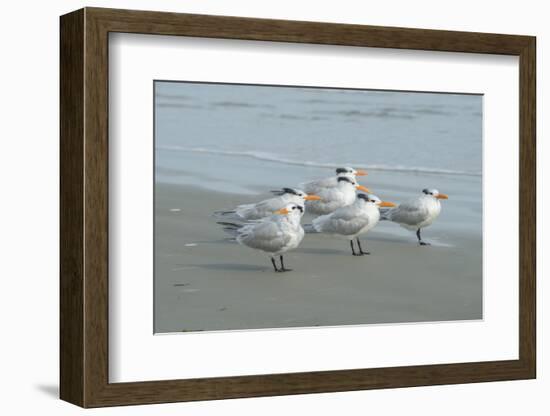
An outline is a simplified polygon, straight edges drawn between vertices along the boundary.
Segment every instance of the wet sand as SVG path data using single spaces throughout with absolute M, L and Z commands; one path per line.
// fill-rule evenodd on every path
M 480 229 L 480 213 L 470 208 L 460 211 L 461 207 L 470 207 L 470 196 L 461 194 L 459 186 L 437 221 L 423 233 L 423 238 L 433 243 L 430 247 L 417 246 L 414 234 L 392 223 L 382 222 L 362 240 L 372 255 L 360 257 L 350 256 L 349 242 L 319 235 L 307 235 L 299 248 L 285 255 L 285 264 L 294 270 L 288 273 L 274 273 L 268 256 L 230 241 L 210 214 L 214 211 L 265 198 L 267 194 L 245 195 L 204 190 L 192 186 L 156 183 L 155 192 L 155 332 L 176 332 L 395 323 L 482 319 L 482 278 L 481 273 L 482 243 Z M 383 188 L 384 180 L 395 184 L 395 179 L 382 176 L 378 187 Z M 453 194 L 450 190 L 440 187 L 443 192 Z M 476 209 L 480 209 L 481 201 L 476 201 Z M 304 217 L 303 223 L 310 221 L 311 217 Z M 406 183 L 402 183 L 404 189 L 411 189 Z

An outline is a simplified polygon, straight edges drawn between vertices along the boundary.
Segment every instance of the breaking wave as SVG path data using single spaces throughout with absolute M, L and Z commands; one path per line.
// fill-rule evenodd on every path
M 258 151 L 235 151 L 211 149 L 200 147 L 168 146 L 159 146 L 155 149 L 167 151 L 178 151 L 192 153 L 212 154 L 230 156 L 251 158 L 258 160 L 289 165 L 326 168 L 335 168 L 343 166 L 351 166 L 368 170 L 377 171 L 406 172 L 412 173 L 433 174 L 458 175 L 465 176 L 481 176 L 481 172 L 476 172 L 446 169 L 422 167 L 412 167 L 400 165 L 388 165 L 376 164 L 366 165 L 358 163 L 356 164 L 351 162 L 339 163 L 296 160 L 285 158 L 269 153 Z

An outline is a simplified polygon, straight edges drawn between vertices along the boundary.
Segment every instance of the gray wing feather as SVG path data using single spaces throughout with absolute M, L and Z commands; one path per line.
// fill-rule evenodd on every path
M 240 229 L 237 237 L 237 241 L 247 246 L 269 252 L 277 252 L 289 242 L 290 236 L 282 231 L 279 224 L 271 222 L 259 222 L 259 223 L 247 225 Z
M 286 200 L 282 197 L 276 197 L 261 201 L 255 204 L 246 204 L 238 206 L 236 209 L 237 214 L 243 218 L 248 219 L 259 219 L 273 214 L 277 210 L 283 208 L 286 204 Z
M 315 194 L 321 190 L 328 187 L 334 187 L 338 183 L 334 179 L 334 177 L 325 178 L 308 182 L 306 182 L 299 184 L 300 189 L 303 189 L 306 193 L 311 194 Z
M 385 216 L 392 221 L 399 223 L 408 225 L 413 226 L 422 222 L 426 219 L 429 213 L 427 209 L 417 204 L 408 203 L 404 203 L 389 211 Z
M 319 217 L 313 221 L 314 228 L 319 232 L 346 235 L 352 235 L 357 233 L 369 223 L 369 219 L 366 215 L 361 215 L 360 211 L 353 205 L 340 208 L 331 214 Z
M 305 224 L 304 223 L 303 228 L 306 234 L 316 233 L 318 232 L 313 225 L 314 224 Z

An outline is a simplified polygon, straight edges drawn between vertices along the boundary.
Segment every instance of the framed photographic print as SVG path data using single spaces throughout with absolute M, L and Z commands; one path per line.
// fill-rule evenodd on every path
M 535 378 L 536 372 L 535 295 L 536 198 L 535 193 L 535 37 L 91 8 L 61 16 L 61 399 L 85 407 L 93 407 L 478 382 Z

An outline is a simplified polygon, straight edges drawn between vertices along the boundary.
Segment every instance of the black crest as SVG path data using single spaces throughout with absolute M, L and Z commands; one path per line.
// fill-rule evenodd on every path
M 283 189 L 283 193 L 285 194 L 289 194 L 298 195 L 298 194 L 295 189 L 289 188 L 281 188 Z
M 344 181 L 349 183 L 352 184 L 354 183 L 347 177 L 339 177 L 338 180 L 338 182 Z
M 272 190 L 271 193 L 273 193 L 275 195 L 282 196 L 280 195 L 289 194 L 298 195 L 298 194 L 295 189 L 289 188 L 283 188 L 280 190 Z
M 423 189 L 422 191 L 423 193 L 428 195 L 430 194 L 430 190 L 426 188 L 427 189 Z
M 303 207 L 299 205 L 296 205 L 291 208 L 293 209 L 297 209 L 302 213 L 304 212 L 304 208 Z
M 347 173 L 351 173 L 351 171 L 347 168 L 337 168 L 336 170 L 336 174 Z
M 366 201 L 370 201 L 370 199 L 369 199 L 367 194 L 363 194 L 361 193 L 357 195 L 357 199 L 358 198 L 362 199 Z

